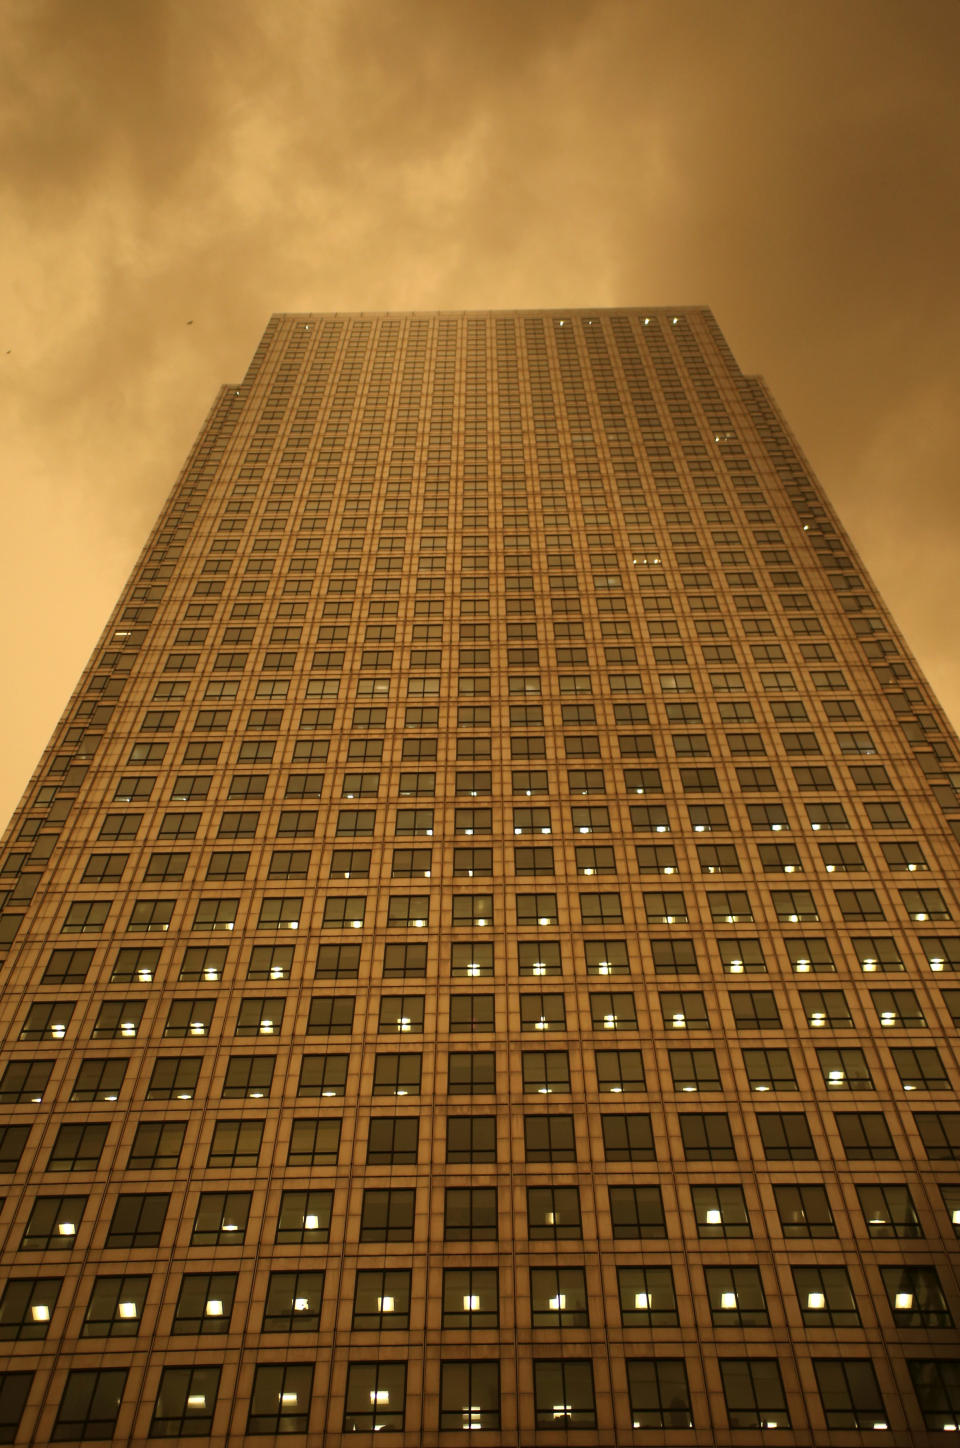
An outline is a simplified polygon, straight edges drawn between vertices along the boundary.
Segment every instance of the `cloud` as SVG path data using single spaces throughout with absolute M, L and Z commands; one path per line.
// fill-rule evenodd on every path
M 3 668 L 19 702 L 8 714 L 0 799 L 12 806 L 220 383 L 240 376 L 271 311 L 706 302 L 713 307 L 745 369 L 762 370 L 954 714 L 960 716 L 960 675 L 943 600 L 952 583 L 943 543 L 959 523 L 954 461 L 958 451 L 955 258 L 960 250 L 960 144 L 954 67 L 960 7 L 927 0 L 847 0 L 773 6 L 765 0 L 509 0 L 324 0 L 224 1 L 8 0 L 0 61 L 0 271 L 5 283 L 0 361 L 5 537 Z

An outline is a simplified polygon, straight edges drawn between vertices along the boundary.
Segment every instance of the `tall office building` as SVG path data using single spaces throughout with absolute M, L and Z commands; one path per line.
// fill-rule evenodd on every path
M 670 1445 L 855 1444 L 883 1429 L 896 1445 L 929 1445 L 960 1425 L 960 1297 L 953 1257 L 960 1225 L 958 744 L 760 380 L 741 375 L 709 311 L 699 309 L 274 317 L 241 385 L 223 388 L 15 816 L 2 851 L 0 1442 L 294 1439 L 332 1446 L 372 1431 L 440 1448 L 472 1429 L 495 1445 Z

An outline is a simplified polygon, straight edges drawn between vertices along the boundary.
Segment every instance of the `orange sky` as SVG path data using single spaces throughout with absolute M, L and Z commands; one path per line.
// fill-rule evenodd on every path
M 702 303 L 712 306 L 743 367 L 764 374 L 947 708 L 960 719 L 957 558 L 960 436 L 960 119 L 960 4 L 952 0 L 273 0 L 6 0 L 0 37 L 0 283 L 5 291 L 0 352 L 2 672 L 8 703 L 1 720 L 0 817 L 13 808 L 220 383 L 240 378 L 271 311 Z

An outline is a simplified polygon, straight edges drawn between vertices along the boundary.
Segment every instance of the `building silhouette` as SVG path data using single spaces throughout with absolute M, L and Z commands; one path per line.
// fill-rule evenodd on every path
M 760 379 L 743 376 L 706 309 L 281 316 L 272 319 L 242 385 L 223 388 L 10 826 L 0 857 L 0 1194 L 0 1443 L 188 1437 L 226 1445 L 280 1434 L 315 1444 L 376 1432 L 439 1448 L 474 1430 L 481 1445 L 731 1444 L 850 1445 L 883 1429 L 896 1445 L 927 1445 L 960 1425 L 956 1236 L 960 1229 L 958 743 Z

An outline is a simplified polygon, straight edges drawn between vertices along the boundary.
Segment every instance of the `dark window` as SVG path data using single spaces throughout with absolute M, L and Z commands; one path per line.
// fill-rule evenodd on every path
M 153 1248 L 159 1244 L 170 1199 L 168 1194 L 124 1194 L 117 1199 L 107 1233 L 105 1244 L 108 1248 Z
M 444 1226 L 444 1239 L 448 1241 L 477 1240 L 497 1240 L 497 1196 L 495 1188 L 448 1188 L 445 1193 Z
M 447 1163 L 471 1163 L 496 1162 L 497 1156 L 496 1117 L 450 1116 L 447 1120 L 446 1159 Z
M 663 1204 L 659 1186 L 609 1186 L 609 1201 L 613 1238 L 662 1238 L 667 1235 Z
M 847 1160 L 890 1160 L 898 1157 L 885 1117 L 879 1112 L 855 1112 L 851 1113 L 835 1113 L 835 1120 Z
M 715 1112 L 702 1114 L 684 1113 L 679 1118 L 680 1131 L 685 1157 L 687 1161 L 708 1160 L 732 1160 L 737 1157 L 727 1113 Z
M 287 1165 L 309 1166 L 334 1164 L 338 1156 L 341 1128 L 341 1118 L 314 1119 L 310 1118 L 296 1118 L 292 1123 Z
M 94 1171 L 107 1142 L 107 1125 L 102 1122 L 67 1122 L 59 1128 L 46 1165 L 47 1171 Z
M 186 1125 L 184 1121 L 150 1120 L 138 1122 L 127 1162 L 127 1168 L 140 1170 L 169 1169 L 177 1165 L 183 1144 Z
M 412 1241 L 414 1232 L 415 1194 L 414 1189 L 365 1189 L 363 1193 L 360 1227 L 360 1241 Z
M 366 1160 L 368 1165 L 385 1165 L 415 1164 L 417 1160 L 419 1127 L 419 1120 L 414 1117 L 372 1117 L 369 1123 Z
M 801 1112 L 766 1112 L 757 1114 L 757 1123 L 766 1160 L 815 1160 L 817 1155 L 805 1114 Z
M 114 1434 L 127 1375 L 126 1369 L 102 1369 L 98 1370 L 73 1370 L 69 1372 L 52 1432 L 53 1441 L 71 1440 L 110 1439 Z

